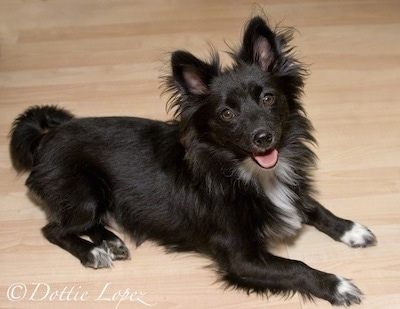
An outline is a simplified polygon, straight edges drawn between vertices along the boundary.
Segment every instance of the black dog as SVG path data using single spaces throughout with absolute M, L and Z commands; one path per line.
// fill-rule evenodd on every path
M 272 31 L 261 17 L 255 17 L 247 24 L 241 48 L 232 54 L 234 63 L 230 68 L 221 69 L 216 53 L 208 63 L 185 51 L 174 51 L 171 61 L 172 75 L 165 77 L 166 90 L 173 92 L 169 107 L 176 108 L 176 120 L 169 122 L 123 117 L 75 119 L 68 111 L 48 106 L 30 108 L 15 120 L 11 133 L 11 157 L 16 171 L 32 171 L 26 183 L 31 192 L 40 198 L 46 207 L 49 222 L 42 230 L 48 240 L 73 254 L 87 267 L 99 268 L 110 267 L 113 260 L 129 258 L 129 251 L 121 240 L 104 227 L 116 223 L 139 244 L 151 239 L 171 251 L 194 251 L 211 257 L 222 280 L 229 286 L 256 293 L 290 295 L 297 291 L 306 298 L 319 297 L 335 305 L 349 305 L 360 302 L 361 294 L 358 288 L 344 278 L 312 269 L 304 263 L 275 256 L 268 252 L 268 246 L 278 240 L 295 235 L 303 223 L 312 225 L 334 239 L 353 247 L 364 247 L 375 244 L 376 237 L 364 226 L 335 216 L 314 200 L 311 174 L 316 156 L 308 147 L 315 142 L 310 124 L 299 101 L 302 92 L 305 70 L 288 45 L 291 38 L 291 31 Z M 82 239 L 83 234 L 89 236 L 92 242 Z

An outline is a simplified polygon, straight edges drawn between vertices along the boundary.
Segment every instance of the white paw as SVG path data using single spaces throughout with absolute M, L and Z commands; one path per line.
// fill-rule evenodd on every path
M 334 305 L 345 306 L 349 306 L 353 304 L 359 304 L 361 303 L 362 293 L 359 289 L 348 280 L 343 278 L 339 276 L 337 276 L 337 277 L 339 281 L 335 295 L 336 300 L 334 304 Z
M 351 247 L 365 247 L 375 245 L 377 241 L 375 235 L 366 227 L 358 223 L 354 223 L 351 229 L 345 232 L 343 236 L 340 239 L 341 241 Z
M 96 247 L 90 251 L 91 256 L 88 263 L 87 262 L 85 266 L 95 268 L 93 269 L 104 268 L 109 268 L 114 265 L 113 264 L 112 262 L 114 258 L 114 256 L 110 251 L 108 248 L 107 250 L 102 247 Z

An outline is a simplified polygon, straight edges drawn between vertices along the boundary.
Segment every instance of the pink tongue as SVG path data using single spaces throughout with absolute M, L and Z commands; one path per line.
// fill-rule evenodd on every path
M 278 160 L 278 152 L 276 149 L 272 149 L 263 154 L 254 155 L 254 158 L 260 166 L 267 169 L 267 168 L 271 168 L 275 166 Z

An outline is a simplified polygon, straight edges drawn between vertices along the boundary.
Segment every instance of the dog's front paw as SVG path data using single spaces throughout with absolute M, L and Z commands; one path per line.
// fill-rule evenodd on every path
M 345 306 L 347 307 L 354 304 L 359 304 L 361 303 L 362 293 L 357 287 L 348 280 L 344 278 L 338 276 L 338 278 L 339 282 L 338 282 L 335 295 L 334 294 L 335 299 L 332 303 L 332 305 L 339 306 Z
M 366 227 L 358 223 L 354 223 L 350 229 L 344 233 L 340 240 L 344 243 L 351 247 L 355 248 L 360 247 L 366 247 L 376 245 L 377 241 L 377 240 L 374 234 Z

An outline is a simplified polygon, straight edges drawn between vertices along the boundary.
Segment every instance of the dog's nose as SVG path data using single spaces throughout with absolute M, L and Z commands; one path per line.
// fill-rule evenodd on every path
M 255 133 L 253 137 L 253 141 L 256 146 L 262 148 L 266 148 L 269 146 L 273 139 L 273 135 L 267 131 L 261 130 Z

